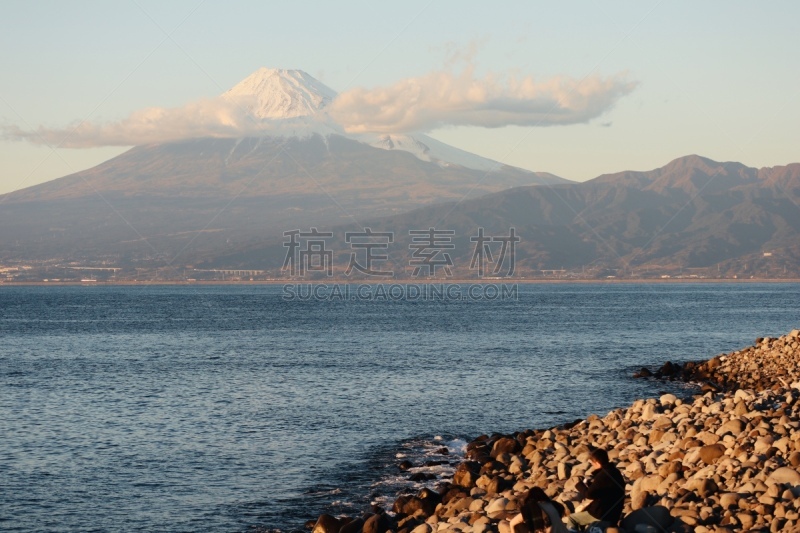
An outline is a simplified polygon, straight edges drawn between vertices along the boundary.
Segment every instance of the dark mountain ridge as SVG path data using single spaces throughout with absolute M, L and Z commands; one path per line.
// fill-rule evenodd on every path
M 720 272 L 745 274 L 754 268 L 798 270 L 800 256 L 800 164 L 758 169 L 747 167 L 739 163 L 719 163 L 694 155 L 677 159 L 661 168 L 645 172 L 628 171 L 605 175 L 586 182 L 515 188 L 458 203 L 424 207 L 408 213 L 367 222 L 373 230 L 394 231 L 399 240 L 394 263 L 403 263 L 407 250 L 409 229 L 433 228 L 454 230 L 461 238 L 452 254 L 464 265 L 469 263 L 474 245 L 467 239 L 483 227 L 488 234 L 507 234 L 512 226 L 522 239 L 517 249 L 517 266 L 530 272 L 552 269 L 611 269 L 619 272 L 715 268 Z M 282 252 L 276 243 L 214 260 L 215 265 L 260 264 L 274 267 Z M 338 233 L 354 230 L 356 226 L 337 228 Z

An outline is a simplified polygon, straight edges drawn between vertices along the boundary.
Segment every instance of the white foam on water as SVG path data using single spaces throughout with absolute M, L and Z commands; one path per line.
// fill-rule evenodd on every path
M 449 449 L 451 453 L 456 453 L 463 456 L 466 452 L 467 446 L 467 441 L 463 439 L 454 439 L 446 443 L 447 448 Z
M 402 443 L 399 451 L 393 454 L 396 461 L 392 464 L 385 465 L 386 471 L 384 475 L 370 486 L 371 494 L 370 501 L 372 505 L 379 505 L 391 514 L 391 508 L 396 498 L 401 494 L 406 493 L 413 494 L 424 488 L 435 490 L 438 484 L 451 478 L 455 470 L 457 463 L 461 461 L 466 450 L 467 441 L 463 439 L 436 435 L 428 438 L 419 438 Z M 413 481 L 409 478 L 417 473 L 434 474 L 434 479 L 418 481 Z M 409 460 L 413 466 L 404 472 L 398 472 L 398 466 L 401 460 Z M 424 464 L 433 461 L 444 463 L 429 465 Z

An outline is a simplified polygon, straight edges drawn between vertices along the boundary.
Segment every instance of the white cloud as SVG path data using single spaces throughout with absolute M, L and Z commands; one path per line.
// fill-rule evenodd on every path
M 67 148 L 83 148 L 101 146 L 127 146 L 167 142 L 185 139 L 208 137 L 239 137 L 251 135 L 263 135 L 276 126 L 276 122 L 255 118 L 249 114 L 247 102 L 215 98 L 191 103 L 179 108 L 147 108 L 133 113 L 128 117 L 119 121 L 104 123 L 80 122 L 67 127 L 54 129 L 42 127 L 26 131 L 16 126 L 4 127 L 3 138 Z
M 492 128 L 510 125 L 529 126 L 546 126 L 585 123 L 609 110 L 620 98 L 630 93 L 638 85 L 622 75 L 605 78 L 593 76 L 578 80 L 563 76 L 537 82 L 532 76 L 505 79 L 490 75 L 477 79 L 471 66 L 459 74 L 446 71 L 433 72 L 421 77 L 407 78 L 388 87 L 372 89 L 356 88 L 340 94 L 329 107 L 328 111 L 332 118 L 351 132 L 369 132 L 392 133 L 427 131 L 445 126 L 469 125 Z
M 25 130 L 15 126 L 2 127 L 0 138 L 67 148 L 82 148 L 102 146 L 131 146 L 206 137 L 227 138 L 267 135 L 292 135 L 346 130 L 355 133 L 397 133 L 422 132 L 446 126 L 470 125 L 491 128 L 510 125 L 529 126 L 546 126 L 585 123 L 609 110 L 620 99 L 637 87 L 622 74 L 606 78 L 595 76 L 579 80 L 561 76 L 538 82 L 531 76 L 502 78 L 489 75 L 477 80 L 469 64 L 459 75 L 447 70 L 402 80 L 388 87 L 372 89 L 356 88 L 338 95 L 328 107 L 315 117 L 297 117 L 281 121 L 259 118 L 251 112 L 258 104 L 254 96 L 234 99 L 220 97 L 195 102 L 179 108 L 149 108 L 134 112 L 123 120 L 103 123 L 81 122 L 65 128 Z

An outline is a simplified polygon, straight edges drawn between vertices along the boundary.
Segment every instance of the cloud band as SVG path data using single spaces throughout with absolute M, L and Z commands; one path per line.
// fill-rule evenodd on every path
M 458 74 L 448 71 L 435 71 L 424 76 L 405 79 L 387 87 L 371 89 L 355 88 L 340 94 L 326 107 L 313 116 L 278 120 L 258 118 L 248 111 L 255 104 L 246 98 L 233 99 L 221 97 L 195 102 L 179 108 L 149 108 L 135 112 L 120 121 L 103 123 L 81 122 L 66 128 L 25 130 L 13 125 L 2 128 L 2 138 L 69 148 L 83 148 L 99 146 L 128 146 L 168 142 L 201 137 L 234 138 L 275 134 L 284 135 L 321 131 L 315 124 L 330 132 L 345 130 L 354 133 L 400 133 L 423 132 L 447 126 L 475 126 L 493 128 L 511 125 L 535 127 L 584 123 L 605 113 L 621 98 L 633 91 L 637 84 L 620 75 L 606 78 L 593 76 L 578 80 L 561 76 L 538 82 L 529 76 L 520 78 L 475 77 L 470 66 Z

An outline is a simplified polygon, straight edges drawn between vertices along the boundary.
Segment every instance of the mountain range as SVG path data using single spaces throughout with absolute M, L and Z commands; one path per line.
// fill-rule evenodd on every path
M 516 266 L 523 271 L 562 270 L 627 273 L 636 268 L 640 273 L 679 271 L 684 268 L 743 275 L 754 272 L 777 275 L 785 268 L 795 273 L 800 262 L 800 164 L 758 169 L 738 163 L 720 163 L 694 155 L 674 160 L 662 168 L 644 172 L 629 171 L 603 175 L 587 182 L 513 188 L 466 201 L 425 207 L 395 216 L 365 222 L 374 231 L 393 231 L 398 241 L 392 263 L 408 270 L 409 231 L 430 228 L 455 231 L 454 249 L 449 251 L 454 263 L 468 267 L 475 245 L 469 239 L 483 227 L 487 235 L 508 235 L 512 226 L 521 238 L 516 250 Z M 286 250 L 276 242 L 216 258 L 211 264 L 230 268 L 250 263 L 276 269 Z M 350 250 L 341 238 L 346 231 L 358 231 L 356 224 L 333 228 L 337 241 L 331 245 L 338 250 Z
M 336 224 L 404 212 L 423 205 L 478 196 L 520 185 L 561 183 L 567 181 L 548 173 L 532 172 L 491 161 L 424 136 L 348 134 L 325 116 L 324 109 L 336 93 L 302 71 L 260 69 L 219 98 L 237 102 L 269 135 L 241 138 L 200 138 L 136 147 L 89 170 L 0 196 L 0 260 L 25 258 L 30 260 L 112 258 L 124 263 L 143 260 L 172 261 L 179 253 L 185 262 L 279 235 L 286 229 L 301 225 Z
M 332 244 L 345 264 L 350 250 L 343 233 L 369 227 L 376 231 L 390 231 L 397 237 L 390 258 L 398 273 L 408 273 L 409 231 L 431 228 L 454 230 L 454 247 L 450 253 L 458 265 L 468 265 L 474 248 L 470 239 L 481 227 L 490 235 L 506 235 L 512 226 L 521 239 L 516 250 L 517 272 L 566 270 L 616 274 L 704 269 L 732 275 L 800 273 L 800 164 L 757 169 L 734 162 L 717 162 L 695 155 L 679 158 L 656 170 L 618 172 L 577 184 L 547 173 L 517 169 L 456 149 L 424 135 L 350 135 L 324 112 L 337 93 L 302 71 L 260 69 L 218 98 L 242 108 L 263 133 L 241 138 L 198 138 L 136 147 L 92 169 L 0 196 L 0 261 L 32 261 L 153 267 L 191 264 L 206 269 L 237 269 L 280 270 L 285 254 L 283 231 L 326 227 L 334 233 Z

